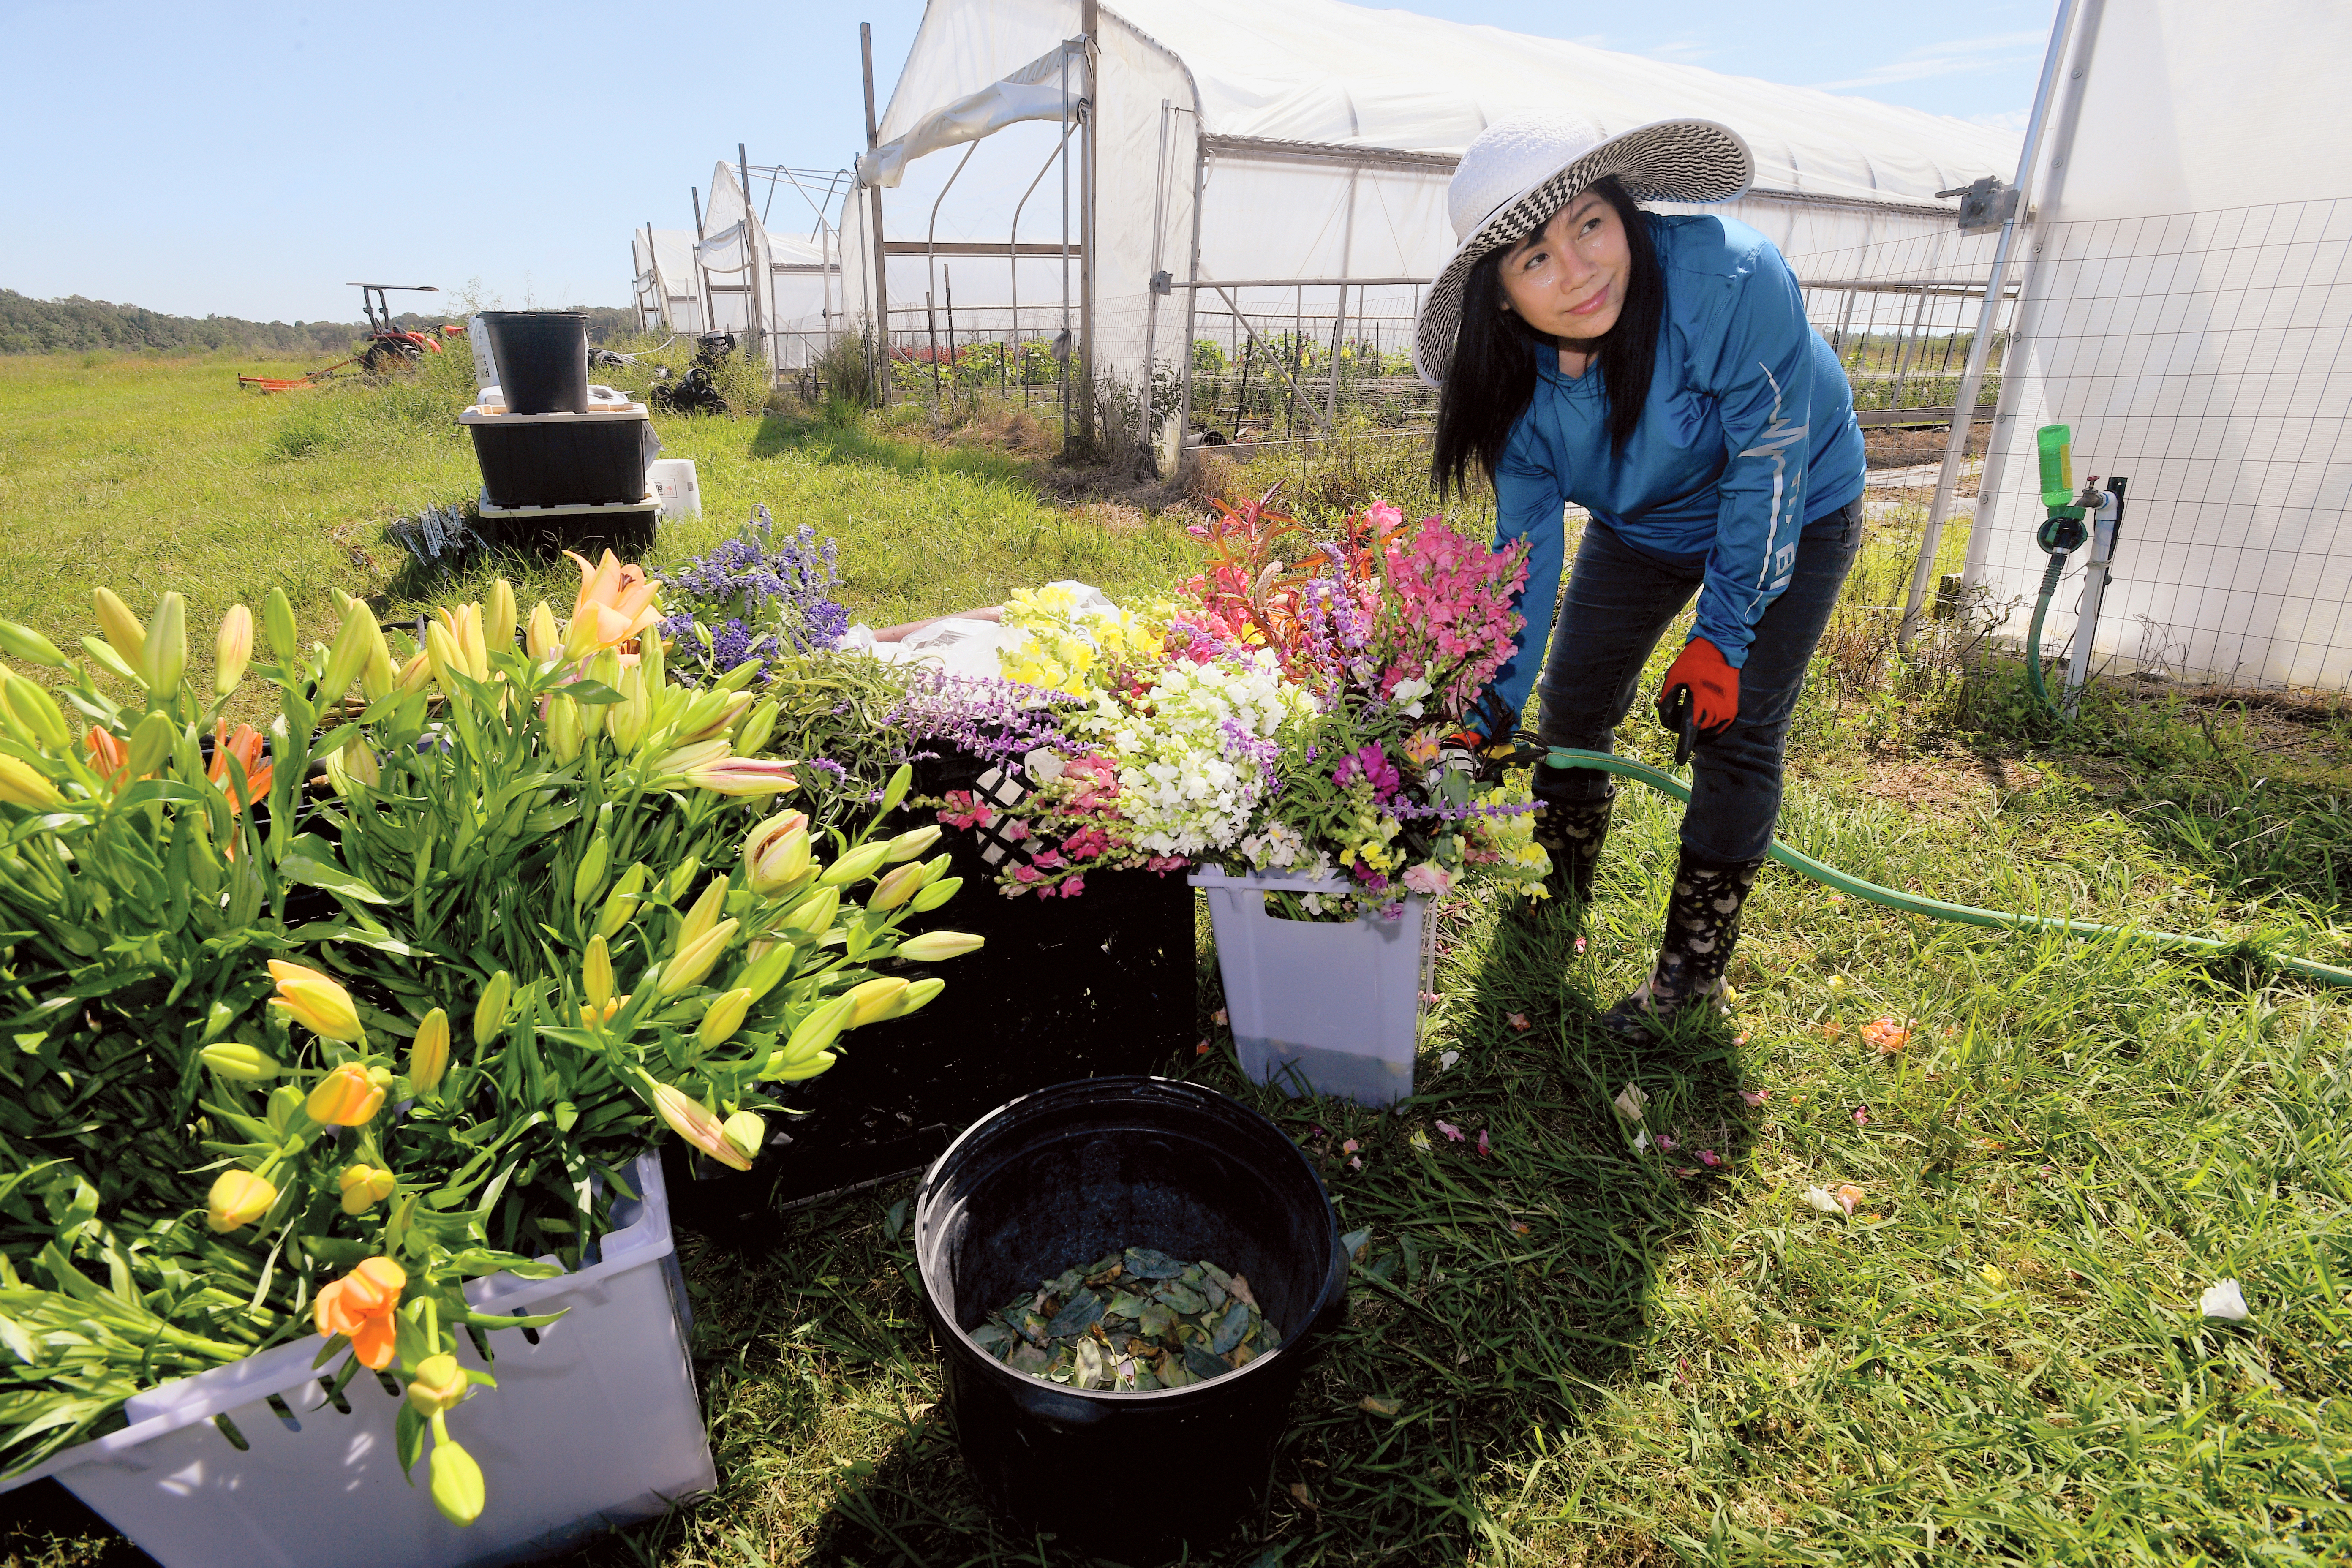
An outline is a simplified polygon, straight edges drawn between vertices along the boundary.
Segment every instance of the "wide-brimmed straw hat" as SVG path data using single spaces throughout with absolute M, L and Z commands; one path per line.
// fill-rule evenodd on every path
M 1522 239 L 1598 180 L 1613 175 L 1633 199 L 1709 204 L 1735 199 L 1748 189 L 1755 174 L 1752 153 L 1741 136 L 1726 126 L 1704 120 L 1657 121 L 1608 138 L 1593 122 L 1569 114 L 1512 118 L 1486 127 L 1468 146 L 1448 185 L 1448 209 L 1459 245 L 1431 289 L 1415 322 L 1413 357 L 1416 372 L 1433 386 L 1441 383 L 1451 361 L 1460 321 L 1464 283 L 1471 268 L 1489 254 Z

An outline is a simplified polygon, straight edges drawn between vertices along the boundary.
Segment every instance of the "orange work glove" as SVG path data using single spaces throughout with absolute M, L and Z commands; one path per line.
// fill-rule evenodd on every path
M 1711 741 L 1725 732 L 1737 718 L 1738 703 L 1738 671 L 1727 665 L 1718 648 L 1706 637 L 1693 637 L 1666 672 L 1655 702 L 1660 722 L 1670 730 L 1679 730 L 1678 711 L 1685 692 L 1691 705 L 1698 738 Z

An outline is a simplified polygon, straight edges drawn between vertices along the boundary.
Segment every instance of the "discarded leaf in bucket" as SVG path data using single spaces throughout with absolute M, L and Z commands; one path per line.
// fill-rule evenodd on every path
M 1235 1370 L 1280 1345 L 1280 1334 L 1258 1306 L 1245 1279 L 1205 1260 L 1189 1263 L 1139 1247 L 1065 1271 L 1022 1294 L 972 1331 L 974 1342 L 1013 1370 L 1077 1389 L 1140 1391 L 1184 1387 Z

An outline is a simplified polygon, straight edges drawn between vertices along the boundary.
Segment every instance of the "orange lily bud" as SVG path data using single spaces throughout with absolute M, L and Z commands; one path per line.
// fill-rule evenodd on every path
M 706 1050 L 714 1050 L 731 1037 L 741 1026 L 754 999 L 752 992 L 747 988 L 739 987 L 724 994 L 716 1000 L 706 1013 L 697 1032 L 698 1042 Z
M 364 601 L 353 601 L 331 647 L 318 694 L 321 703 L 339 701 L 364 668 L 369 656 L 372 633 L 376 632 L 373 612 Z
M 919 862 L 911 862 L 896 867 L 879 881 L 874 891 L 866 900 L 866 906 L 871 911 L 887 912 L 903 903 L 924 885 L 928 875 L 926 867 Z
M 887 841 L 886 862 L 894 865 L 916 859 L 930 848 L 942 837 L 942 829 L 935 824 L 905 832 Z
M 454 689 L 449 684 L 452 672 L 464 672 L 464 661 L 462 650 L 447 627 L 437 620 L 426 627 L 425 651 L 431 664 L 433 678 L 447 690 Z
M 281 1070 L 278 1063 L 253 1045 L 229 1040 L 205 1047 L 198 1053 L 205 1066 L 221 1077 L 238 1081 L 266 1081 L 278 1076 Z
M 688 948 L 715 928 L 723 910 L 730 886 L 728 879 L 723 876 L 714 876 L 684 918 L 674 945 L 678 951 Z
M 426 1357 L 416 1365 L 406 1390 L 406 1399 L 421 1415 L 431 1416 L 451 1408 L 464 1397 L 472 1383 L 454 1355 L 445 1352 Z
M 258 1220 L 275 1203 L 278 1192 L 269 1181 L 252 1172 L 235 1168 L 222 1172 L 211 1187 L 207 1200 L 207 1227 L 215 1233 L 227 1233 Z
M 479 998 L 473 1018 L 473 1035 L 478 1046 L 486 1047 L 504 1027 L 513 991 L 512 976 L 506 971 L 500 970 L 495 973 Z
M 363 1042 L 364 1033 L 350 992 L 316 968 L 273 959 L 268 966 L 279 990 L 269 1005 L 294 1018 L 321 1037 L 349 1043 Z
M 366 658 L 359 675 L 363 693 L 371 702 L 388 695 L 398 688 L 397 669 L 393 661 L 390 648 L 381 626 L 371 614 L 367 620 L 367 646 Z
M 142 663 L 146 635 L 145 627 L 120 597 L 108 588 L 99 587 L 93 591 L 93 605 L 101 635 L 128 665 L 136 669 Z
M 887 1015 L 910 985 L 904 978 L 886 977 L 866 982 L 843 994 L 851 1004 L 850 1014 L 844 1026 L 851 1028 L 858 1027 Z
M 480 1467 L 459 1444 L 443 1436 L 436 1427 L 436 1443 L 429 1458 L 430 1494 L 436 1508 L 453 1525 L 467 1527 L 478 1518 L 486 1503 L 486 1489 Z
M 559 652 L 562 646 L 561 636 L 551 610 L 545 601 L 541 601 L 530 614 L 526 631 L 526 650 L 534 661 L 544 661 Z
M 709 972 L 738 931 L 740 922 L 732 918 L 720 922 L 693 942 L 680 948 L 671 962 L 663 967 L 656 990 L 664 997 L 673 997 L 699 984 Z
M 353 1063 L 346 1063 L 328 1073 L 304 1100 L 306 1112 L 312 1120 L 327 1125 L 361 1126 L 371 1121 L 383 1104 L 385 1089 L 371 1080 L 367 1070 Z
M 390 1196 L 395 1188 L 395 1181 L 390 1172 L 362 1164 L 354 1164 L 343 1170 L 338 1180 L 341 1210 L 348 1215 L 356 1216 Z
M 739 1110 L 727 1118 L 722 1125 L 722 1136 L 730 1146 L 748 1161 L 755 1156 L 764 1140 L 765 1121 L 756 1111 Z
M 405 1271 L 389 1257 L 374 1257 L 362 1260 L 348 1274 L 321 1287 L 313 1303 L 314 1327 L 322 1338 L 349 1335 L 357 1359 L 379 1372 L 390 1364 L 397 1346 L 393 1317 L 406 1282 Z
M 583 962 L 583 984 L 592 1006 L 604 1009 L 614 994 L 615 980 L 605 939 L 600 934 L 592 936 L 586 947 Z
M 731 756 L 688 771 L 687 782 L 711 793 L 730 796 L 761 796 L 796 790 L 797 779 L 788 763 Z
M 214 685 L 216 694 L 225 695 L 236 689 L 242 679 L 250 662 L 256 628 L 250 608 L 241 604 L 233 605 L 225 616 L 216 637 Z
M 43 808 L 58 804 L 63 798 L 54 785 L 28 764 L 15 757 L 0 755 L 0 803 L 28 808 Z
M 753 892 L 762 897 L 776 897 L 805 875 L 811 864 L 811 847 L 807 814 L 794 810 L 777 814 L 756 826 L 744 840 L 743 856 L 748 883 Z
M 446 1012 L 436 1006 L 421 1022 L 412 1043 L 407 1076 L 415 1092 L 429 1094 L 436 1089 L 449 1063 L 451 1032 Z
M 929 931 L 913 938 L 899 946 L 897 955 L 909 962 L 923 963 L 941 962 L 976 951 L 984 945 L 985 938 L 974 934 L 948 931 Z
M 749 1170 L 751 1163 L 726 1139 L 722 1123 L 702 1104 L 670 1085 L 651 1082 L 653 1104 L 664 1121 L 675 1131 L 713 1159 L 737 1171 Z
M 138 667 L 152 695 L 166 699 L 176 692 L 184 676 L 187 658 L 184 600 L 175 590 L 163 593 L 147 632 L 145 643 Z
M 481 634 L 486 651 L 511 650 L 518 619 L 517 606 L 512 586 L 504 577 L 493 581 L 481 625 Z
M 402 666 L 396 678 L 396 688 L 404 693 L 413 693 L 424 689 L 433 678 L 434 672 L 429 651 L 420 650 Z

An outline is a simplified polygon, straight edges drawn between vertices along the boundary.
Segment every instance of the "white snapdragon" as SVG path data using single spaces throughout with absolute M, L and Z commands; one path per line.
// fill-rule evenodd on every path
M 1227 726 L 1261 741 L 1273 741 L 1284 726 L 1312 710 L 1306 692 L 1282 679 L 1272 654 L 1261 652 L 1246 662 L 1223 659 L 1202 665 L 1174 662 L 1161 669 L 1152 688 L 1131 704 L 1103 693 L 1077 727 L 1118 760 L 1122 808 L 1135 826 L 1137 844 L 1157 854 L 1192 856 L 1229 847 L 1244 833 L 1265 787 L 1263 771 L 1253 759 L 1233 756 Z

